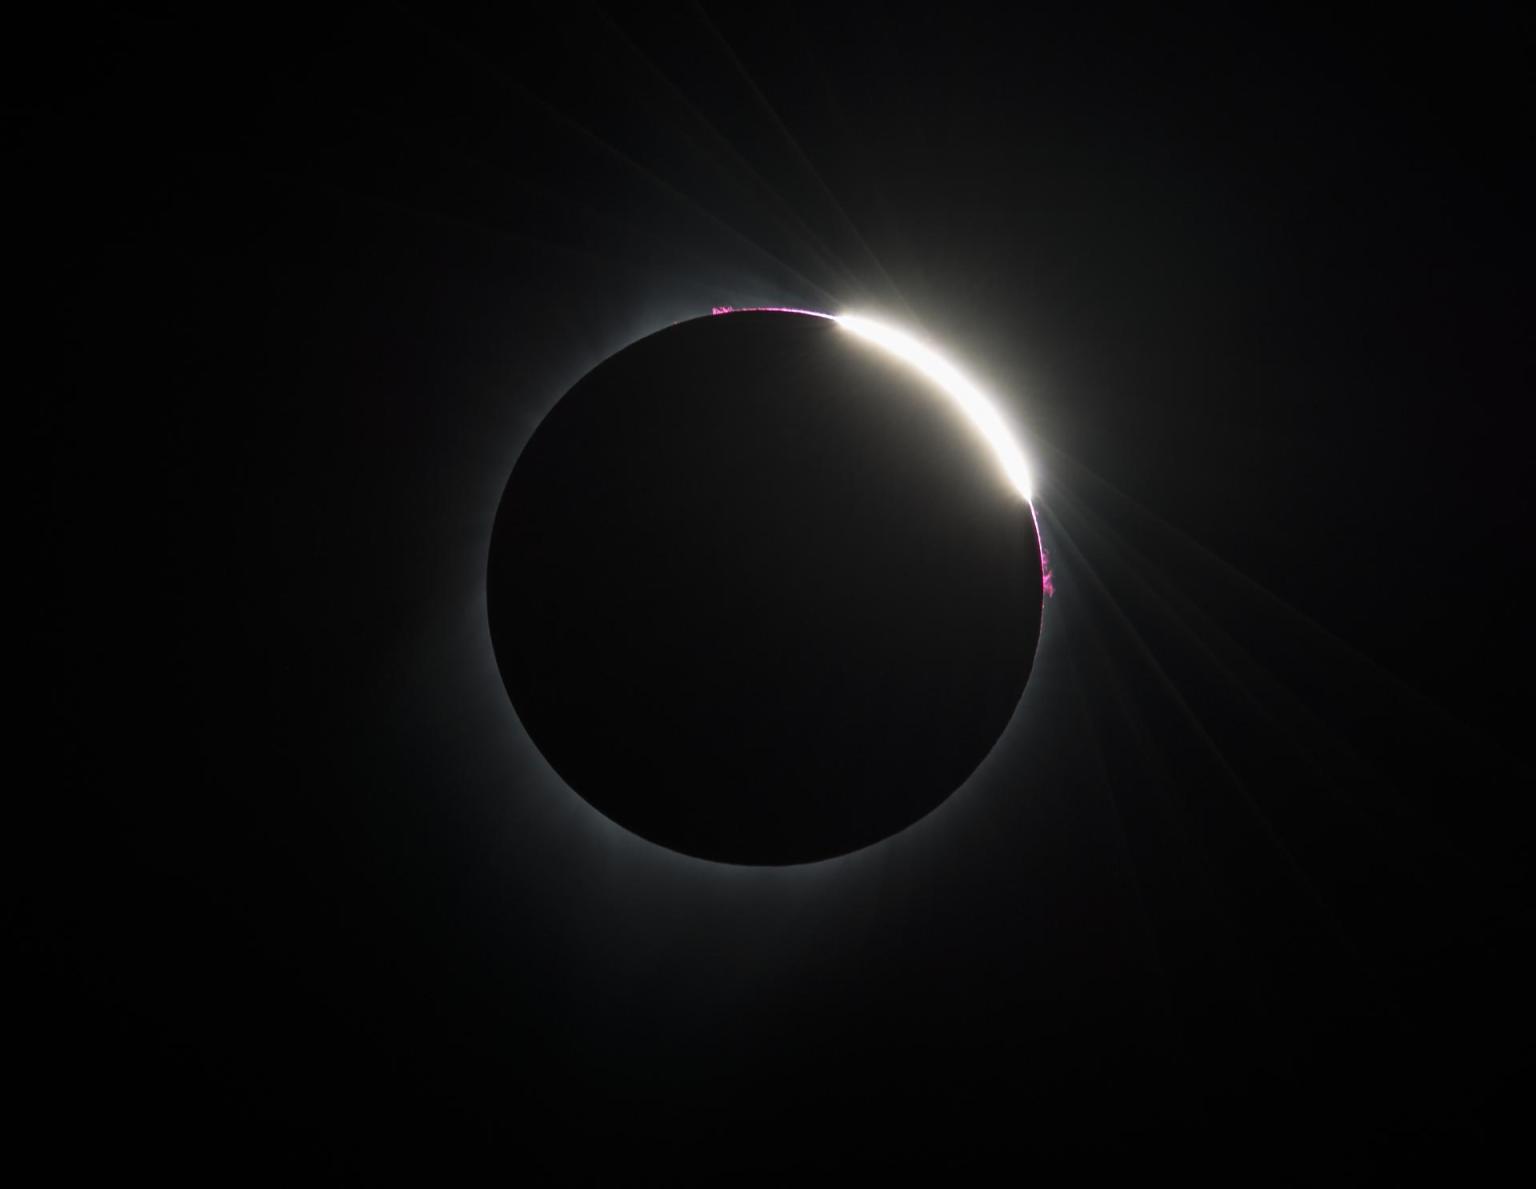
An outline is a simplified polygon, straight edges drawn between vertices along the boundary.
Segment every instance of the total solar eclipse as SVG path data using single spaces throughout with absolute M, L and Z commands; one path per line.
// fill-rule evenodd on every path
M 490 628 L 500 672 L 523 727 L 560 778 L 604 815 L 646 839 L 684 854 L 735 864 L 791 864 L 825 859 L 866 847 L 918 821 L 949 797 L 985 759 L 1012 716 L 1031 670 L 1040 631 L 1043 570 L 1025 463 L 998 410 L 953 364 L 908 335 L 873 320 L 782 310 L 744 310 L 680 322 L 631 344 L 594 368 L 553 407 L 518 458 L 498 508 L 487 569 Z

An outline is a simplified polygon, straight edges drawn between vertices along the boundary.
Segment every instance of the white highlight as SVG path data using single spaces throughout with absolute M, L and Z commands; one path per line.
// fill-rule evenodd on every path
M 833 318 L 838 324 L 865 339 L 878 344 L 912 365 L 939 385 L 956 403 L 987 440 L 1010 481 L 1027 502 L 1032 499 L 1032 483 L 1028 467 L 1020 448 L 993 400 L 982 392 L 952 364 L 923 343 L 904 332 L 864 317 L 855 315 L 838 315 Z

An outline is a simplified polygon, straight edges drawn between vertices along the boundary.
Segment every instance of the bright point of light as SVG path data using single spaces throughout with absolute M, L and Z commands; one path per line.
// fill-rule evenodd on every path
M 1010 481 L 1027 502 L 1031 499 L 1032 485 L 1028 467 L 1018 444 L 993 400 L 981 391 L 950 362 L 909 334 L 862 316 L 837 314 L 834 319 L 840 326 L 884 348 L 913 366 L 940 386 L 985 437 Z

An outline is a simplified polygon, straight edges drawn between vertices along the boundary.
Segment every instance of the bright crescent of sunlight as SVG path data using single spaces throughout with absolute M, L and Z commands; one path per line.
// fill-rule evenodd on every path
M 866 317 L 846 314 L 833 316 L 836 324 L 884 348 L 912 365 L 940 386 L 956 403 L 987 440 L 1008 478 L 1026 502 L 1032 499 L 1032 483 L 1028 466 L 1019 445 L 992 399 L 982 392 L 955 366 L 929 347 L 907 333 Z

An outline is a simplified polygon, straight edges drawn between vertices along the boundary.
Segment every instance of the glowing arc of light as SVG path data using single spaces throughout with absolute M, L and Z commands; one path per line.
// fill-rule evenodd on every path
M 1032 481 L 1028 465 L 1017 442 L 994 401 L 981 391 L 955 366 L 925 344 L 907 333 L 863 316 L 846 314 L 832 316 L 840 327 L 884 348 L 914 367 L 942 388 L 986 439 L 1011 483 L 1027 502 L 1032 501 Z
M 1032 505 L 1033 482 L 1028 464 L 1016 439 L 993 400 L 979 389 L 951 362 L 910 334 L 868 317 L 853 314 L 831 315 L 812 310 L 776 306 L 746 307 L 714 306 L 711 312 L 716 315 L 749 312 L 789 313 L 828 319 L 864 339 L 882 347 L 916 368 L 945 391 L 988 442 L 1009 480 L 1025 501 Z

